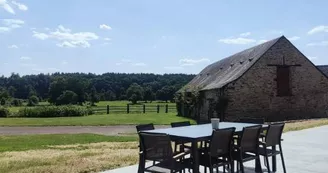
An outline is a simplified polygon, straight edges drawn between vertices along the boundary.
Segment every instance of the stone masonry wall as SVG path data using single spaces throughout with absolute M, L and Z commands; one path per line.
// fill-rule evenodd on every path
M 237 120 L 242 117 L 265 117 L 266 121 L 277 121 L 289 119 L 301 119 L 319 117 L 327 117 L 326 111 L 328 106 L 328 79 L 303 55 L 285 38 L 281 38 L 278 42 L 265 53 L 243 76 L 227 86 L 224 92 L 228 97 L 230 101 L 226 115 L 226 120 Z M 292 95 L 293 96 L 277 97 L 276 73 L 276 66 L 266 66 L 269 64 L 282 64 L 282 57 L 285 56 L 285 63 L 288 65 L 300 64 L 302 66 L 290 67 L 290 83 Z M 214 90 L 212 91 L 206 91 L 206 96 L 215 96 L 218 92 Z M 206 107 L 205 103 L 201 111 L 205 113 Z

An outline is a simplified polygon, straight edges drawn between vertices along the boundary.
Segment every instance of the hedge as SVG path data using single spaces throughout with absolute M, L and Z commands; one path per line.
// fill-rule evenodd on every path
M 21 109 L 16 113 L 11 116 L 18 117 L 38 117 L 42 118 L 53 117 L 69 117 L 86 116 L 92 114 L 93 112 L 92 110 L 83 106 L 79 106 L 68 105 L 64 106 L 44 106 L 30 107 L 26 107 Z
M 4 107 L 0 107 L 0 117 L 7 117 L 11 114 L 10 113 L 8 109 Z

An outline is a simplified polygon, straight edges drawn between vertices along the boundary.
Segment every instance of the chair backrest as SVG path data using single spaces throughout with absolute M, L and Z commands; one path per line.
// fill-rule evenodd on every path
M 238 120 L 241 122 L 246 123 L 264 124 L 265 122 L 264 118 L 242 118 Z
M 155 129 L 153 124 L 151 123 L 149 124 L 141 124 L 136 126 L 137 132 L 139 132 L 147 130 L 154 130 Z
M 240 137 L 238 142 L 240 146 L 240 149 L 244 152 L 256 152 L 258 151 L 259 143 L 259 139 L 262 126 L 261 125 L 258 125 L 254 126 L 244 127 L 242 132 L 241 137 Z
M 178 127 L 189 126 L 191 125 L 189 121 L 184 121 L 180 122 L 172 122 L 171 125 L 172 128 Z
M 169 160 L 173 158 L 173 154 L 170 137 L 169 136 L 165 134 L 155 133 L 146 133 L 142 132 L 140 133 L 139 133 L 144 154 L 145 159 L 148 160 L 161 161 L 165 160 Z
M 219 129 L 213 130 L 210 143 L 210 156 L 215 157 L 226 155 L 231 153 L 232 151 L 232 145 L 233 137 L 235 130 L 235 128 L 226 128 L 224 129 Z
M 285 123 L 277 123 L 269 125 L 266 135 L 265 141 L 267 146 L 274 146 L 280 144 L 283 131 Z

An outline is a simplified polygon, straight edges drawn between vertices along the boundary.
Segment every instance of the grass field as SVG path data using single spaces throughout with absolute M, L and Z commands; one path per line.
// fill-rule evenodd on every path
M 147 123 L 152 123 L 160 125 L 164 125 L 169 124 L 176 121 L 186 121 L 186 120 L 194 122 L 195 121 L 182 117 L 176 116 L 176 113 L 148 113 L 144 114 L 113 114 L 93 115 L 81 117 L 69 117 L 47 118 L 0 118 L 0 126 L 90 126 L 113 125 L 127 125 L 131 124 L 131 125 Z
M 97 172 L 135 164 L 138 162 L 138 145 L 136 136 L 115 137 L 98 135 L 84 134 L 80 134 L 78 135 L 39 135 L 5 136 L 0 136 L 0 172 L 24 173 L 37 172 L 43 172 L 60 173 L 64 172 L 77 173 Z M 316 120 L 310 120 L 287 123 L 284 131 L 291 131 L 309 128 L 328 124 L 328 119 L 320 119 Z

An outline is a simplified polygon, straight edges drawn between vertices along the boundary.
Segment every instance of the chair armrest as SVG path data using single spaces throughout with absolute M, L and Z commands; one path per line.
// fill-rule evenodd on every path
M 180 153 L 174 153 L 173 159 L 177 160 L 182 158 L 187 155 L 191 153 L 178 152 Z

